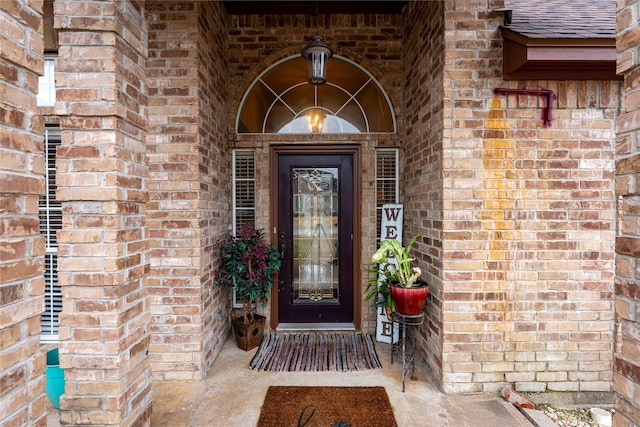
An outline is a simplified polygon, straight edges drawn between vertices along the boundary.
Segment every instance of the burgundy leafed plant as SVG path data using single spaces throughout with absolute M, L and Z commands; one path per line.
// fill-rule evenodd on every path
M 219 265 L 214 284 L 221 286 L 229 286 L 235 289 L 237 295 L 243 302 L 243 319 L 245 324 L 252 322 L 254 317 L 253 303 L 259 303 L 264 307 L 270 297 L 274 274 L 280 269 L 281 263 L 280 255 L 274 245 L 269 245 L 263 238 L 263 230 L 254 228 L 253 224 L 247 223 L 238 231 L 236 236 L 232 236 L 223 242 L 219 252 L 220 256 Z

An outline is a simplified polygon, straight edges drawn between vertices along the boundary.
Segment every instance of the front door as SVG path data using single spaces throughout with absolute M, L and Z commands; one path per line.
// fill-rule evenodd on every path
M 283 257 L 283 264 L 279 274 L 277 297 L 278 322 L 281 327 L 309 324 L 353 324 L 354 320 L 354 185 L 354 153 L 301 154 L 277 154 L 278 181 L 277 202 L 278 243 Z

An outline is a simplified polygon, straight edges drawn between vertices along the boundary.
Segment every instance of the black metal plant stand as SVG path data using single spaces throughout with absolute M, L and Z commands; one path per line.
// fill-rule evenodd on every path
M 391 325 L 392 332 L 396 322 L 401 326 L 401 340 L 397 343 L 391 345 L 391 364 L 393 364 L 394 358 L 394 353 L 399 353 L 403 364 L 402 371 L 402 391 L 405 392 L 405 381 L 410 369 L 411 371 L 411 378 L 415 380 L 415 358 L 416 336 L 416 327 L 420 325 L 424 322 L 424 312 L 417 315 L 405 315 L 395 312 L 390 315 Z

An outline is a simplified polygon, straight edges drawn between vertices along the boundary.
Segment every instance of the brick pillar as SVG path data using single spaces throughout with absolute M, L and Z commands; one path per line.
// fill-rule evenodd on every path
M 147 259 L 148 241 L 144 214 L 148 197 L 145 186 L 148 170 L 144 159 L 147 97 L 144 69 L 147 55 L 147 25 L 139 2 L 56 0 L 55 5 L 55 25 L 59 32 L 59 56 L 56 79 L 58 96 L 55 113 L 61 116 L 62 144 L 58 151 L 58 197 L 63 203 L 63 229 L 59 234 L 59 280 L 63 294 L 63 310 L 60 316 L 60 364 L 65 370 L 66 392 L 61 399 L 61 423 L 73 425 L 148 425 L 151 411 L 151 375 L 148 355 L 150 315 L 146 303 L 145 277 L 149 267 Z
M 617 427 L 640 425 L 640 333 L 638 315 L 640 308 L 640 276 L 638 272 L 638 260 L 640 254 L 640 184 L 637 177 L 640 172 L 640 150 L 638 146 L 640 139 L 640 68 L 640 0 L 631 0 L 624 2 L 618 2 L 617 19 L 617 29 L 618 73 L 625 76 L 623 109 L 617 122 L 616 193 L 618 197 L 618 237 L 616 243 L 616 313 L 619 324 L 618 348 L 616 348 L 614 382 L 616 412 L 613 424 Z
M 201 379 L 221 349 L 229 331 L 230 298 L 226 289 L 212 286 L 219 241 L 228 234 L 231 219 L 230 200 L 230 158 L 227 128 L 226 59 L 226 15 L 222 2 L 177 2 L 155 1 L 146 3 L 149 22 L 149 59 L 147 69 L 149 80 L 149 131 L 147 141 L 147 156 L 150 168 L 148 226 L 152 242 L 150 253 L 151 267 L 148 284 L 152 326 L 150 351 L 154 378 L 168 380 Z
M 0 94 L 0 197 L 0 317 L 0 425 L 7 427 L 28 425 L 33 426 L 46 426 L 45 407 L 45 358 L 39 347 L 40 315 L 44 308 L 44 239 L 39 235 L 38 210 L 39 195 L 44 193 L 43 120 L 35 114 L 38 78 L 43 72 L 43 39 L 39 30 L 42 20 L 42 2 L 17 1 L 0 1 L 0 25 L 3 35 L 0 39 Z
M 404 12 L 404 40 L 405 64 L 412 64 L 404 68 L 406 86 L 404 92 L 406 132 L 404 140 L 404 165 L 400 170 L 421 171 L 400 178 L 404 193 L 405 215 L 405 235 L 407 239 L 416 234 L 423 236 L 420 249 L 431 254 L 428 259 L 429 268 L 423 268 L 423 280 L 430 282 L 425 322 L 422 328 L 421 352 L 435 379 L 441 379 L 443 368 L 443 335 L 442 264 L 443 231 L 442 226 L 442 205 L 443 193 L 440 182 L 443 171 L 442 154 L 442 106 L 444 101 L 443 84 L 444 50 L 444 24 L 445 2 L 410 2 Z M 423 35 L 421 28 L 429 28 L 428 36 Z M 414 107 L 414 105 L 424 105 L 423 109 Z M 419 222 L 422 226 L 416 227 Z

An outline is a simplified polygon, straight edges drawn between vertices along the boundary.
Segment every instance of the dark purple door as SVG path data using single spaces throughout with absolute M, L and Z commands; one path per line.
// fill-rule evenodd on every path
M 353 187 L 354 177 L 353 154 L 324 154 L 320 155 L 282 154 L 278 158 L 278 224 L 279 244 L 284 256 L 278 284 L 278 316 L 280 324 L 311 323 L 340 323 L 353 322 L 353 224 L 354 194 Z

